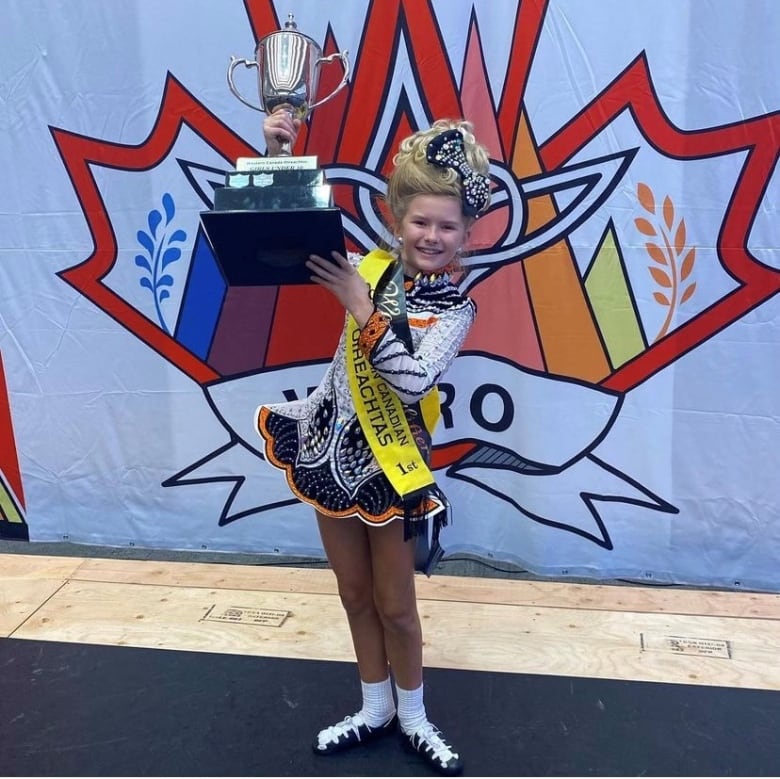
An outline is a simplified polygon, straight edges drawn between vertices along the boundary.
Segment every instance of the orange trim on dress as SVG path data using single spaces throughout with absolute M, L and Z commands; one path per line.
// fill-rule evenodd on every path
M 267 407 L 261 406 L 256 423 L 258 432 L 265 442 L 265 456 L 270 463 L 284 472 L 288 486 L 294 495 L 300 500 L 312 506 L 319 512 L 327 516 L 335 518 L 347 518 L 356 516 L 368 524 L 377 526 L 386 524 L 395 519 L 403 517 L 403 510 L 396 507 L 392 507 L 379 516 L 367 514 L 357 505 L 340 512 L 335 512 L 322 506 L 316 500 L 304 495 L 299 491 L 292 478 L 292 468 L 290 464 L 281 462 L 273 455 L 272 448 L 273 436 L 267 429 L 266 420 L 272 412 Z
M 376 308 L 360 332 L 358 344 L 364 355 L 369 356 L 378 342 L 387 331 L 389 327 L 389 319 Z
M 360 332 L 359 341 L 359 346 L 364 355 L 368 357 L 390 326 L 388 317 L 377 309 L 372 314 Z M 440 319 L 437 316 L 433 315 L 427 318 L 415 318 L 411 317 L 408 319 L 410 326 L 420 329 L 424 329 L 433 325 Z
M 409 322 L 410 326 L 415 327 L 421 329 L 429 327 L 435 324 L 439 319 L 436 315 L 426 318 L 428 319 L 414 318 L 410 317 Z

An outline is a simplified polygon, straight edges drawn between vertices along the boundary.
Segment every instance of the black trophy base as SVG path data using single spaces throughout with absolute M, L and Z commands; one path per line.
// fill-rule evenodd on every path
M 330 208 L 284 209 L 260 211 L 244 210 L 205 211 L 201 213 L 201 223 L 212 250 L 226 280 L 230 286 L 255 286 L 311 283 L 311 271 L 304 265 L 312 253 L 330 260 L 332 250 L 346 255 L 341 209 L 334 207 Z

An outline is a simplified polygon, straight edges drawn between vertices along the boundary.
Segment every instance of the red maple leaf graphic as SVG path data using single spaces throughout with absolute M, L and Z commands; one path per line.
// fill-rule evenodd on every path
M 463 74 L 454 74 L 431 4 L 420 0 L 388 0 L 370 5 L 352 81 L 336 98 L 315 110 L 300 142 L 304 153 L 316 153 L 323 164 L 332 163 L 386 173 L 399 140 L 416 128 L 408 93 L 415 88 L 430 118 L 466 115 L 473 118 L 478 133 L 495 159 L 503 162 L 520 176 L 555 170 L 568 161 L 618 115 L 628 110 L 648 143 L 661 152 L 680 161 L 741 151 L 746 152 L 743 169 L 725 216 L 717 252 L 724 267 L 740 285 L 612 373 L 604 370 L 580 377 L 621 392 L 631 389 L 780 290 L 780 274 L 756 261 L 746 248 L 750 227 L 777 159 L 780 116 L 772 115 L 716 128 L 685 132 L 673 126 L 660 106 L 644 56 L 640 54 L 600 95 L 540 147 L 535 146 L 523 103 L 527 79 L 547 7 L 545 0 L 522 0 L 516 13 L 503 90 L 496 106 L 490 93 L 476 17 L 471 18 Z M 176 341 L 102 282 L 117 258 L 116 236 L 91 169 L 95 165 L 135 171 L 151 169 L 167 156 L 185 124 L 228 160 L 258 153 L 205 108 L 173 75 L 168 74 L 158 119 L 147 140 L 136 146 L 119 145 L 53 129 L 54 138 L 79 198 L 95 244 L 94 252 L 80 264 L 59 274 L 111 316 L 202 385 L 220 378 L 219 371 Z M 342 322 L 340 312 L 320 289 L 281 290 L 267 367 L 299 361 L 329 358 Z M 522 365 L 555 371 L 525 338 L 532 328 L 518 307 L 506 306 L 504 342 L 494 329 L 476 326 L 467 348 L 503 355 Z M 526 262 L 501 268 L 472 290 L 477 301 L 506 300 L 507 290 L 519 295 L 529 286 Z M 378 137 L 393 82 L 401 77 L 390 66 L 405 48 L 409 61 L 425 64 L 407 75 L 392 111 L 391 130 Z M 257 39 L 281 27 L 269 0 L 247 0 L 246 7 L 253 33 Z M 479 245 L 488 246 L 506 229 L 506 212 L 499 208 L 482 220 L 476 232 Z M 361 217 L 356 187 L 340 183 L 335 186 L 337 203 L 354 219 Z M 318 325 L 308 329 L 306 339 L 299 339 L 291 326 L 304 309 Z M 341 74 L 325 68 L 320 89 L 326 94 L 334 88 Z M 339 50 L 330 28 L 323 46 L 326 54 Z

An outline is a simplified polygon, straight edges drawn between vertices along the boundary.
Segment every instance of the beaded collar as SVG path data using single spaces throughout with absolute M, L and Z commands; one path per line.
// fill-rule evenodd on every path
M 436 273 L 425 273 L 419 272 L 413 277 L 404 274 L 404 288 L 408 291 L 414 288 L 419 288 L 421 289 L 442 287 L 450 283 L 451 275 L 449 269 L 444 269 L 440 272 Z

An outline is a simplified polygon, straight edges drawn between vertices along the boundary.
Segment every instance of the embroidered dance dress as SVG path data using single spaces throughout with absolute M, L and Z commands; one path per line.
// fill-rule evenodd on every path
M 256 413 L 256 427 L 264 441 L 267 461 L 284 471 L 289 487 L 296 496 L 325 515 L 336 517 L 358 517 L 369 525 L 381 525 L 404 515 L 403 503 L 376 461 L 361 428 L 351 396 L 346 367 L 346 328 L 342 333 L 336 354 L 320 384 L 306 399 L 260 406 Z M 476 310 L 474 302 L 462 296 L 446 274 L 422 276 L 412 279 L 405 277 L 406 305 L 413 346 L 411 353 L 392 329 L 386 317 L 376 310 L 360 332 L 359 348 L 384 381 L 394 389 L 404 407 L 411 430 L 426 461 L 430 462 L 430 449 L 413 406 L 432 390 L 457 355 L 472 324 Z M 350 261 L 357 265 L 361 258 L 352 254 Z

